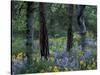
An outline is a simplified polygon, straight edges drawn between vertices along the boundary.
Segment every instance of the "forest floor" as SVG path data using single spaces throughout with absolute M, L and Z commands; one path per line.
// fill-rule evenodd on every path
M 36 73 L 53 72 L 68 71 L 85 70 L 89 70 L 93 69 L 92 70 L 97 68 L 97 43 L 95 39 L 91 37 L 90 36 L 86 38 L 86 46 L 84 51 L 83 51 L 79 42 L 80 42 L 79 38 L 80 39 L 79 35 L 75 34 L 74 37 L 74 42 L 73 47 L 70 52 L 67 52 L 66 49 L 66 38 L 62 37 L 63 38 L 53 38 L 49 39 L 49 44 L 50 56 L 48 61 L 46 60 L 41 60 L 40 57 L 40 53 L 39 48 L 37 44 L 38 44 L 38 40 L 34 42 L 35 44 L 35 49 L 33 53 L 33 64 L 30 65 L 26 67 L 25 65 L 27 64 L 27 58 L 24 53 L 25 52 L 18 52 L 17 56 L 11 56 L 13 57 L 12 62 L 12 71 L 16 73 Z

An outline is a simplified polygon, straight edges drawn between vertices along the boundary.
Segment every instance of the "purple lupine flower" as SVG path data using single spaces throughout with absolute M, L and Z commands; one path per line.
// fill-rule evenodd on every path
M 60 60 L 59 62 L 59 56 L 60 55 L 56 54 L 54 59 L 55 59 L 56 64 L 61 67 L 62 65 Z
M 27 56 L 26 56 L 23 61 L 24 64 L 28 63 L 27 62 L 27 58 L 28 60 Z
M 59 67 L 63 67 L 68 65 L 68 58 L 63 54 L 65 53 L 58 52 L 55 56 L 55 61 L 56 63 Z
M 62 62 L 58 60 L 57 59 L 57 64 L 59 67 L 63 67 Z
M 64 66 L 68 66 L 68 58 L 67 57 L 63 57 L 62 60 L 62 62 Z
M 87 50 L 86 52 L 85 50 L 84 56 L 85 58 L 89 58 L 91 55 L 91 51 Z
M 80 59 L 81 60 L 85 61 L 85 57 L 83 56 L 81 56 Z
M 86 38 L 85 43 L 86 45 L 90 46 L 94 46 L 94 40 L 90 38 Z
M 56 61 L 54 62 L 58 62 L 58 54 L 55 54 L 54 60 Z

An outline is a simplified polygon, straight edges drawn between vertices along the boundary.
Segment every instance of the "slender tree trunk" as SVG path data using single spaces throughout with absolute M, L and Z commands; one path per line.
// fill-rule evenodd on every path
M 32 59 L 32 55 L 33 47 L 32 49 L 33 42 L 32 44 L 33 38 L 33 31 L 32 27 L 33 23 L 33 14 L 32 10 L 33 12 L 32 5 L 33 3 L 32 2 L 28 2 L 27 5 L 27 10 L 25 11 L 27 11 L 26 15 L 27 19 L 27 25 L 26 23 L 27 28 L 27 32 L 25 33 L 27 33 L 26 38 L 27 39 L 26 44 L 26 55 L 28 59 L 28 63 L 31 63 Z
M 71 47 L 72 49 L 73 37 L 72 25 L 73 23 L 73 5 L 69 5 L 68 8 L 68 25 L 67 38 L 67 51 L 70 51 Z
M 49 54 L 48 40 L 48 35 L 47 31 L 45 18 L 44 9 L 44 4 L 43 3 L 39 3 L 39 7 L 40 21 L 40 47 L 41 57 L 41 59 L 43 55 L 46 60 Z
M 77 6 L 78 10 L 78 13 L 77 18 L 78 24 L 80 28 L 81 43 L 82 49 L 83 51 L 85 48 L 85 40 L 86 28 L 84 18 L 84 13 L 85 5 L 79 5 Z

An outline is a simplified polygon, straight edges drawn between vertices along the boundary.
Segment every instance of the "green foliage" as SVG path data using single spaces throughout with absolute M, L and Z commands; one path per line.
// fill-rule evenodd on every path
M 85 11 L 85 15 L 86 25 L 88 30 L 91 31 L 96 35 L 97 31 L 97 10 L 96 6 L 87 6 Z
M 51 51 L 61 51 L 65 49 L 66 42 L 66 40 L 67 42 L 66 37 L 61 37 L 63 38 L 52 38 L 51 37 L 50 42 L 52 42 L 52 45 L 49 46 Z M 54 41 L 55 41 L 55 42 L 54 43 Z
M 46 60 L 42 60 L 40 59 L 39 40 L 39 31 L 40 27 L 39 18 L 39 14 L 38 3 L 34 3 L 34 7 L 33 5 L 34 10 L 33 15 L 34 15 L 33 22 L 33 30 L 34 36 L 33 40 L 34 44 L 33 49 L 34 47 L 33 58 L 33 63 L 32 64 L 28 64 L 24 67 L 23 68 L 19 73 L 28 73 L 51 72 L 68 71 L 74 70 L 73 68 L 69 67 L 64 67 L 62 68 L 56 65 L 55 61 L 55 57 L 54 57 L 53 52 L 55 55 L 57 51 L 58 52 L 60 53 L 66 51 L 67 37 L 68 19 L 68 12 L 67 7 L 68 5 L 63 4 L 59 4 L 45 3 L 45 14 L 47 30 L 48 30 L 49 42 L 50 43 L 49 46 L 50 54 L 53 55 L 53 56 L 50 56 L 48 61 Z M 26 45 L 26 10 L 27 7 L 26 2 L 16 1 L 18 2 L 15 2 L 12 12 L 13 12 L 12 19 L 12 55 L 16 56 L 16 59 L 22 59 L 23 54 L 25 53 Z M 76 47 L 80 46 L 80 35 L 75 32 L 79 32 L 79 27 L 76 20 L 77 20 L 77 16 L 74 16 L 77 14 L 76 9 L 77 8 L 74 8 L 73 27 L 73 48 L 75 52 L 75 54 L 71 54 L 73 57 L 71 58 L 75 58 L 74 55 L 76 55 L 77 58 L 79 63 L 79 69 L 81 70 L 85 70 L 96 69 L 97 67 L 97 63 L 96 59 L 97 55 L 96 46 L 94 45 L 96 47 L 91 46 L 86 49 L 90 50 L 92 55 L 87 58 L 86 61 L 78 59 L 85 54 L 84 53 L 81 49 L 80 49 Z M 96 42 L 97 24 L 96 19 L 97 21 L 97 11 L 96 6 L 86 6 L 84 16 L 85 14 L 85 19 L 86 27 L 88 32 L 86 33 L 86 37 L 90 39 L 92 39 Z M 76 67 L 75 65 L 74 67 Z
M 25 40 L 24 39 L 19 37 L 20 38 L 16 38 L 13 42 L 12 40 L 12 54 L 17 54 L 21 52 L 25 52 Z
M 31 61 L 33 61 L 32 64 L 26 64 L 26 66 L 21 69 L 19 73 L 23 74 L 24 73 L 40 73 L 49 72 L 53 72 L 68 71 L 73 71 L 74 69 L 70 67 L 61 67 L 57 66 L 57 64 L 55 62 L 55 58 L 53 54 L 52 53 L 52 52 L 56 54 L 56 51 L 63 52 L 66 48 L 65 49 L 66 45 L 66 41 L 67 41 L 66 37 L 63 37 L 59 38 L 49 38 L 49 42 L 53 43 L 49 46 L 50 54 L 51 54 L 48 61 L 46 60 L 41 60 L 40 58 L 39 49 L 35 50 L 32 57 L 33 60 Z M 96 52 L 96 48 L 94 47 L 88 47 L 87 50 L 90 50 L 92 55 L 90 56 L 85 60 L 81 60 L 80 57 L 84 56 L 84 51 L 82 51 L 82 50 L 78 48 L 74 48 L 75 47 L 79 46 L 76 44 L 75 43 L 73 49 L 75 50 L 74 54 L 71 54 L 71 56 L 74 60 L 75 59 L 77 58 L 79 62 L 79 69 L 82 70 L 87 70 L 96 69 L 97 67 L 96 57 L 97 53 Z M 15 53 L 12 55 L 17 54 L 16 57 L 16 59 L 22 59 L 22 57 L 24 53 L 23 53 L 25 49 L 24 50 L 24 46 L 21 50 L 20 46 L 22 47 L 21 45 L 23 42 L 21 38 L 16 38 L 18 39 L 14 42 L 13 46 L 15 50 Z M 74 34 L 74 37 L 76 38 L 73 38 L 78 40 L 79 39 L 79 35 L 78 34 Z M 59 57 L 59 61 L 63 60 L 62 59 L 62 57 Z M 91 33 L 88 32 L 88 39 Z M 79 44 L 79 41 L 74 41 L 77 42 Z M 18 53 L 17 51 L 18 49 Z M 76 67 L 75 65 L 74 67 Z M 37 40 L 36 41 L 37 43 Z
M 49 36 L 52 37 L 57 37 L 64 36 L 64 38 L 67 34 L 68 22 L 68 14 L 67 10 L 68 12 L 67 6 L 69 5 L 61 4 L 53 4 L 45 3 L 45 13 L 46 23 L 48 31 Z M 13 32 L 15 32 L 19 34 L 20 33 L 21 33 L 25 34 L 26 30 L 26 11 L 27 5 L 26 7 L 26 2 L 18 2 L 18 1 L 14 3 L 12 12 L 14 13 L 12 17 L 12 26 Z M 87 29 L 87 30 L 93 32 L 96 36 L 97 28 L 97 11 L 96 6 L 86 6 L 84 14 L 85 16 L 85 21 Z M 33 22 L 34 38 L 34 39 L 39 37 L 39 16 L 38 3 L 34 3 L 33 10 L 34 10 L 33 15 L 34 15 Z M 73 21 L 73 30 L 74 32 L 78 31 L 79 27 L 76 20 L 77 20 L 77 16 L 74 15 L 77 15 L 77 10 L 75 4 L 74 6 L 74 12 L 73 16 L 74 14 Z
M 29 65 L 27 63 L 26 67 L 25 67 L 19 72 L 22 73 L 40 73 L 43 72 L 41 73 L 46 72 L 51 72 L 53 67 L 54 62 L 50 59 L 52 61 L 42 60 L 38 58 L 39 59 L 34 59 L 33 64 Z

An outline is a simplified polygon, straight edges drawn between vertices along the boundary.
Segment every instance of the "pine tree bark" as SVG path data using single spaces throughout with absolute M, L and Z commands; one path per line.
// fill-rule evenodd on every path
M 28 59 L 28 63 L 31 63 L 32 59 L 32 55 L 33 47 L 32 49 L 33 42 L 32 44 L 33 38 L 33 31 L 32 27 L 33 23 L 33 13 L 32 4 L 34 3 L 30 2 L 27 2 L 27 11 L 26 9 L 27 13 L 26 14 L 27 20 L 26 24 L 27 22 L 26 27 L 27 27 L 26 36 L 26 55 Z
M 40 21 L 40 48 L 41 58 L 44 57 L 46 59 L 48 59 L 49 52 L 48 39 L 48 35 L 47 31 L 45 18 L 44 9 L 44 4 L 43 3 L 39 3 L 39 11 L 40 19 L 39 17 Z
M 72 49 L 73 39 L 73 33 L 72 29 L 73 19 L 73 5 L 69 5 L 68 8 L 68 25 L 67 38 L 67 51 L 70 51 L 71 47 Z

